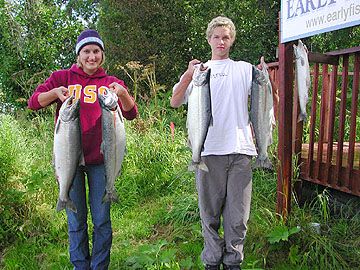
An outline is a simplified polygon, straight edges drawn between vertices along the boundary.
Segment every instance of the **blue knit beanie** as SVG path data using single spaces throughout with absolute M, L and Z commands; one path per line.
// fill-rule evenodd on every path
M 102 50 L 104 50 L 104 46 L 103 42 L 100 37 L 99 33 L 95 30 L 91 29 L 88 29 L 81 32 L 77 39 L 76 48 L 75 46 L 76 55 L 78 55 L 81 49 L 85 46 L 91 44 L 95 44 L 99 46 Z

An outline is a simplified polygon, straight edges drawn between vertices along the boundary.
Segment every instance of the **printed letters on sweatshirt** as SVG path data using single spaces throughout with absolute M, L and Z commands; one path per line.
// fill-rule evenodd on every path
M 104 86 L 99 87 L 98 92 L 97 90 L 97 86 L 95 85 L 89 85 L 85 86 L 83 91 L 84 93 L 84 102 L 87 103 L 94 103 L 97 99 L 97 92 L 102 95 L 103 95 L 108 88 Z M 81 96 L 82 86 L 78 84 L 74 84 L 76 85 L 70 85 L 68 86 L 69 94 L 70 96 L 74 96 L 75 99 L 80 99 Z

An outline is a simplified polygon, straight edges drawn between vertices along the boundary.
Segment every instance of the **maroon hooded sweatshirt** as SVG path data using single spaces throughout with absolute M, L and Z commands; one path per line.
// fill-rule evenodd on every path
M 38 97 L 40 93 L 49 91 L 54 88 L 62 86 L 68 88 L 70 95 L 74 95 L 75 98 L 80 98 L 80 117 L 82 136 L 82 144 L 85 161 L 85 164 L 103 164 L 103 156 L 100 151 L 102 139 L 101 108 L 97 97 L 97 93 L 109 88 L 110 83 L 116 82 L 128 89 L 127 88 L 123 81 L 113 76 L 110 76 L 106 74 L 103 68 L 99 68 L 95 74 L 91 75 L 86 74 L 81 68 L 74 64 L 70 69 L 55 71 L 51 75 L 43 84 L 39 85 L 28 101 L 28 108 L 32 110 L 38 110 L 43 108 L 38 101 Z M 126 119 L 131 120 L 137 116 L 138 110 L 136 105 L 129 111 L 124 111 L 119 99 L 119 104 L 123 115 Z M 53 102 L 57 104 L 55 121 L 57 119 L 62 102 L 58 99 Z

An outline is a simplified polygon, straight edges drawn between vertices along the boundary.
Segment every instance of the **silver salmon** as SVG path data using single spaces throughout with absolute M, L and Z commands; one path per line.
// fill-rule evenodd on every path
M 80 164 L 84 164 L 84 161 L 81 143 L 81 132 L 79 114 L 80 103 L 78 99 L 74 99 L 73 97 L 70 97 L 65 100 L 60 109 L 58 118 L 55 126 L 53 152 L 53 162 L 55 173 L 59 186 L 59 195 L 56 210 L 60 211 L 66 208 L 74 212 L 77 212 L 76 207 L 69 197 L 69 191 L 76 173 L 77 168 Z
M 209 81 L 210 79 L 210 68 L 206 68 L 201 64 L 196 67 L 192 78 L 193 86 L 188 98 L 187 125 L 189 146 L 192 151 L 192 160 L 189 166 L 189 171 L 194 171 L 195 168 L 208 171 L 206 164 L 201 159 L 201 154 L 208 130 L 212 118 L 211 109 L 211 102 Z
M 273 166 L 268 155 L 268 147 L 272 142 L 272 127 L 275 122 L 273 106 L 273 98 L 272 89 L 266 65 L 262 56 L 261 61 L 262 70 L 253 67 L 253 79 L 251 93 L 250 118 L 255 136 L 255 140 L 258 152 L 258 155 L 253 166 L 255 168 L 262 168 L 272 170 Z
M 120 108 L 117 102 L 117 96 L 110 91 L 105 91 L 104 95 L 98 94 L 101 109 L 102 107 L 102 139 L 101 150 L 104 160 L 106 183 L 105 193 L 103 198 L 103 202 L 114 202 L 118 201 L 118 196 L 115 187 L 115 181 L 118 176 L 120 176 L 122 163 L 125 154 L 126 144 L 126 136 L 123 116 Z
M 293 45 L 295 58 L 296 76 L 296 83 L 298 92 L 300 108 L 300 113 L 298 118 L 298 122 L 306 120 L 307 116 L 306 107 L 308 99 L 308 93 L 310 86 L 310 70 L 308 58 L 308 52 L 307 48 L 305 44 L 304 45 L 300 39 L 297 46 L 295 44 Z

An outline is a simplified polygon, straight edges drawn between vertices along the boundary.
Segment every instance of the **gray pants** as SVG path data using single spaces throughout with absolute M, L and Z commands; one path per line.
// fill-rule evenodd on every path
M 204 263 L 214 265 L 224 263 L 228 265 L 233 265 L 240 264 L 243 259 L 243 248 L 250 211 L 252 184 L 251 157 L 246 155 L 238 154 L 215 156 L 214 155 L 201 157 L 209 169 L 209 172 L 198 170 L 196 177 L 200 214 L 204 239 L 204 247 L 201 258 Z M 219 232 L 221 214 L 223 219 L 224 238 L 220 237 Z

